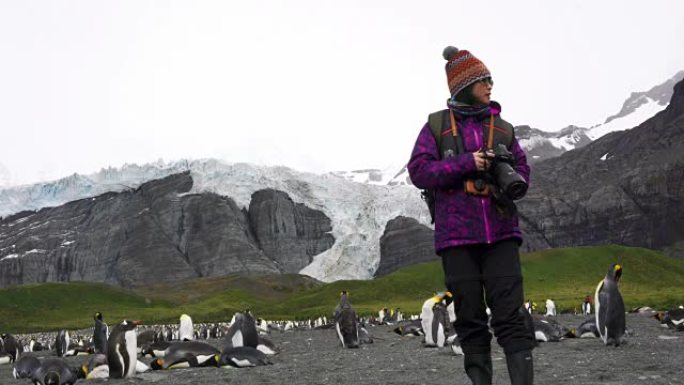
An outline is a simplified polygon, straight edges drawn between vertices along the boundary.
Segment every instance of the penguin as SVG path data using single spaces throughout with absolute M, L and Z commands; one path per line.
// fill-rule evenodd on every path
M 534 327 L 536 341 L 545 342 L 558 342 L 561 338 L 561 334 L 558 329 L 545 320 L 533 319 L 533 323 Z
M 13 371 L 13 377 L 16 379 L 27 378 L 31 378 L 33 373 L 41 364 L 38 358 L 32 355 L 23 355 L 20 359 L 16 361 Z
M 89 346 L 87 346 L 89 347 L 76 345 L 70 348 L 65 352 L 63 356 L 65 357 L 74 356 L 89 355 L 94 353 L 94 348 Z
M 595 310 L 596 324 L 600 335 L 605 345 L 610 345 L 619 346 L 625 333 L 625 308 L 623 300 L 618 288 L 618 283 L 622 274 L 622 267 L 618 264 L 612 264 L 604 278 L 597 286 L 595 293 Z
M 47 385 L 73 385 L 77 380 L 77 371 L 66 363 L 63 359 L 49 357 L 43 359 L 38 367 L 33 372 L 31 378 L 34 384 Z
M 666 312 L 657 312 L 653 317 L 660 321 L 663 327 L 667 327 L 674 330 L 680 331 L 684 331 L 684 307 L 680 307 L 671 309 Z
M 164 332 L 164 339 L 167 341 L 171 341 L 174 339 L 173 335 L 173 331 L 170 327 L 166 326 Z
M 179 341 L 189 341 L 194 340 L 194 330 L 192 320 L 190 316 L 186 314 L 182 314 L 180 317 L 179 334 Z
M 402 336 L 423 336 L 424 332 L 422 327 L 421 320 L 417 319 L 415 320 L 406 320 L 399 322 L 397 326 L 392 330 L 396 333 Z
M 137 349 L 138 353 L 142 353 L 142 349 L 146 346 L 149 346 L 157 340 L 157 336 L 156 332 L 152 329 L 148 329 L 141 332 L 137 334 Z
M 210 329 L 210 333 L 209 334 L 210 338 L 215 339 L 221 337 L 220 329 L 218 325 L 214 324 Z
M 65 330 L 60 330 L 57 335 L 55 341 L 55 350 L 57 357 L 63 357 L 67 351 L 69 347 L 70 341 L 69 332 Z
M 645 315 L 653 315 L 657 312 L 648 306 L 639 306 L 629 310 L 629 313 L 633 313 Z
M 274 355 L 279 353 L 280 351 L 279 349 L 272 341 L 267 338 L 263 336 L 259 335 L 258 338 L 258 344 L 256 348 L 258 350 L 267 355 Z
M 272 363 L 265 354 L 254 348 L 250 347 L 234 347 L 226 349 L 222 352 L 218 361 L 218 366 L 224 368 L 238 367 L 237 368 L 267 365 L 271 365 Z
M 12 335 L 7 333 L 8 334 L 2 334 L 2 342 L 4 346 L 4 350 L 11 358 L 10 362 L 16 362 L 20 355 L 23 350 L 22 344 Z
M 450 343 L 450 347 L 454 355 L 464 355 L 464 353 L 461 346 L 460 341 L 458 338 L 454 338 Z
M 224 345 L 233 347 L 248 346 L 254 348 L 256 348 L 258 344 L 258 333 L 256 327 L 256 323 L 253 317 L 247 312 L 238 312 L 234 315 L 234 319 L 227 332 L 224 338 Z
M 356 313 L 348 300 L 348 293 L 342 290 L 340 300 L 335 310 L 335 327 L 339 338 L 343 347 L 352 348 L 359 348 L 359 336 Z
M 110 378 L 121 378 L 130 377 L 134 375 L 136 371 L 137 359 L 137 343 L 136 328 L 140 321 L 136 321 L 124 320 L 113 328 L 107 342 L 107 358 L 109 369 Z
M 103 320 L 103 315 L 99 312 L 95 312 L 94 318 L 95 324 L 93 334 L 93 339 L 94 349 L 95 353 L 99 353 L 106 354 L 107 350 L 107 341 L 109 332 L 108 330 L 108 326 Z
M 444 347 L 446 343 L 448 323 L 448 313 L 446 309 L 446 304 L 439 302 L 434 304 L 432 309 L 433 313 L 432 322 L 429 329 L 425 331 L 425 347 Z
M 219 350 L 206 343 L 198 341 L 181 341 L 170 344 L 165 353 L 163 358 L 157 358 L 151 362 L 151 367 L 155 370 L 193 367 L 210 366 L 216 366 L 218 361 L 216 357 L 220 354 Z
M 380 325 L 384 324 L 384 320 L 386 316 L 386 308 L 384 308 L 380 310 L 379 309 L 378 314 L 377 321 Z
M 443 347 L 446 342 L 446 333 L 449 321 L 447 306 L 444 302 L 451 303 L 452 295 L 449 291 L 439 293 L 424 302 L 421 314 L 421 323 L 425 337 L 425 347 Z
M 9 364 L 13 362 L 13 357 L 5 352 L 4 351 L 0 351 L 0 365 L 5 364 Z
M 556 307 L 555 302 L 551 299 L 546 299 L 545 305 L 546 309 L 546 314 L 544 315 L 548 317 L 551 316 L 556 316 Z
M 158 342 L 147 343 L 141 347 L 141 353 L 143 357 L 149 355 L 153 357 L 164 357 L 167 348 L 170 346 L 171 342 L 167 341 L 156 341 Z
M 79 369 L 78 377 L 86 379 L 109 378 L 109 368 L 106 354 L 99 353 L 95 353 L 90 359 L 87 364 L 82 365 Z
M 595 316 L 588 317 L 576 328 L 575 335 L 580 338 L 596 338 L 601 337 L 596 326 L 596 321 Z
M 36 341 L 35 339 L 31 339 L 29 345 L 28 351 L 31 352 L 36 352 L 41 351 L 45 349 L 43 345 L 40 341 Z
M 357 324 L 358 325 L 359 343 L 362 344 L 371 344 L 374 342 L 373 338 L 363 324 Z
M 527 309 L 524 304 L 517 310 L 522 316 L 524 320 L 524 325 L 526 330 L 531 337 L 535 342 L 536 346 L 540 345 L 538 340 L 537 342 L 535 329 L 534 320 L 532 316 Z
M 534 321 L 544 322 L 551 328 L 555 330 L 554 334 L 559 336 L 560 339 L 568 338 L 572 338 L 576 337 L 576 330 L 568 327 L 564 325 L 555 319 L 550 318 L 543 319 L 539 318 Z

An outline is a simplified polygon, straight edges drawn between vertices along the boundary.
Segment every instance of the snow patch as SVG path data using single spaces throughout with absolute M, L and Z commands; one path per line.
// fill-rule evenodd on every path
M 10 254 L 2 258 L 0 258 L 0 261 L 12 259 L 15 259 L 19 257 L 19 255 L 17 254 Z
M 607 123 L 597 125 L 588 130 L 586 134 L 593 141 L 611 132 L 622 131 L 636 127 L 666 108 L 666 106 L 660 104 L 656 101 L 648 97 L 647 103 L 643 104 L 630 114 L 620 118 L 614 119 Z

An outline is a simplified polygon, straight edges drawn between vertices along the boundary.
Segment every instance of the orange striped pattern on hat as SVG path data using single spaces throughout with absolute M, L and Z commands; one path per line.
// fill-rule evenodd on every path
M 453 97 L 471 84 L 488 77 L 491 77 L 491 74 L 483 62 L 478 59 L 467 50 L 459 50 L 452 46 L 444 48 L 443 56 L 447 62 L 445 66 L 450 93 Z

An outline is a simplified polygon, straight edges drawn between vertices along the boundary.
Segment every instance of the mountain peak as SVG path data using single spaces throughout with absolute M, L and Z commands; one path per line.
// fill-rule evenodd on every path
M 651 100 L 662 106 L 666 106 L 672 98 L 674 85 L 683 79 L 684 79 L 684 71 L 679 71 L 677 74 L 663 83 L 657 85 L 645 92 L 632 92 L 629 98 L 624 102 L 621 110 L 617 113 L 608 117 L 603 124 L 609 123 L 615 119 L 627 116 L 635 111 L 641 106 L 648 103 Z

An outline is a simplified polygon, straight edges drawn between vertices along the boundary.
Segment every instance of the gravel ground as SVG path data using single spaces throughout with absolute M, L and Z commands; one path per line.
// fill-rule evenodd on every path
M 469 384 L 462 367 L 463 356 L 454 356 L 448 348 L 423 348 L 420 337 L 403 337 L 391 332 L 391 326 L 369 327 L 370 332 L 376 339 L 374 344 L 363 345 L 358 349 L 345 349 L 340 346 L 334 330 L 308 330 L 271 333 L 270 338 L 281 348 L 281 353 L 272 357 L 273 365 L 242 369 L 196 368 L 149 372 L 125 380 L 91 380 L 78 383 L 94 383 L 136 384 L 155 383 L 167 385 L 232 384 L 337 384 Z M 535 384 L 684 384 L 684 334 L 662 328 L 656 320 L 642 315 L 627 314 L 627 325 L 630 332 L 626 344 L 619 347 L 605 347 L 600 339 L 568 339 L 554 343 L 542 343 L 534 352 Z M 504 355 L 501 349 L 493 343 L 494 384 L 509 384 Z M 0 365 L 0 384 L 29 384 L 29 380 L 16 380 L 11 377 L 12 365 Z M 582 316 L 561 315 L 556 318 L 568 326 L 578 326 Z M 68 362 L 76 366 L 89 359 L 83 356 L 66 358 Z M 147 363 L 152 360 L 148 357 L 141 360 Z M 219 341 L 208 341 L 218 346 Z

